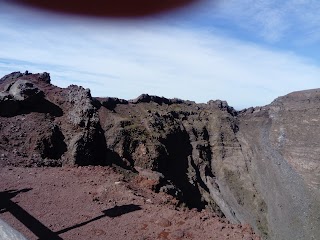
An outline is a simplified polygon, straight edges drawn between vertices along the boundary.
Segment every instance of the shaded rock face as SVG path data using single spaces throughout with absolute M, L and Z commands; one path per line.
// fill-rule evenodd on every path
M 217 100 L 202 104 L 176 99 L 170 99 L 144 94 L 133 100 L 124 100 L 116 98 L 92 98 L 89 90 L 73 85 L 63 89 L 51 85 L 49 74 L 11 73 L 0 80 L 0 153 L 0 165 L 44 166 L 114 164 L 128 170 L 133 174 L 147 174 L 152 179 L 154 191 L 168 193 L 176 197 L 179 203 L 192 208 L 209 208 L 225 216 L 234 223 L 248 223 L 265 239 L 315 239 L 320 235 L 318 214 L 320 206 L 319 186 L 320 182 L 319 161 L 319 116 L 320 90 L 312 90 L 293 93 L 277 99 L 272 103 L 264 107 L 247 109 L 237 112 L 224 101 Z
M 189 207 L 201 208 L 208 207 L 220 213 L 235 223 L 249 223 L 266 238 L 271 238 L 267 216 L 268 208 L 259 188 L 256 187 L 252 171 L 251 163 L 247 157 L 252 151 L 251 146 L 242 144 L 242 133 L 239 128 L 243 118 L 235 110 L 222 101 L 212 101 L 207 104 L 196 104 L 192 102 L 185 102 L 174 104 L 161 103 L 150 100 L 147 102 L 118 104 L 110 111 L 102 106 L 99 110 L 101 125 L 105 132 L 107 147 L 117 154 L 117 162 L 132 169 L 136 167 L 148 169 L 162 173 L 166 180 L 161 182 L 155 187 L 155 191 L 164 191 L 174 196 Z
M 98 113 L 96 109 L 93 105 L 93 101 L 89 89 L 86 89 L 73 85 L 68 87 L 66 93 L 66 103 L 68 106 L 69 111 L 65 114 L 66 116 L 67 122 L 71 124 L 72 128 L 77 128 L 79 131 L 75 131 L 69 142 L 68 148 L 70 156 L 69 158 L 72 164 L 84 165 L 97 164 L 104 164 L 106 153 L 106 148 L 104 135 L 100 125 Z M 67 127 L 65 131 L 68 131 Z

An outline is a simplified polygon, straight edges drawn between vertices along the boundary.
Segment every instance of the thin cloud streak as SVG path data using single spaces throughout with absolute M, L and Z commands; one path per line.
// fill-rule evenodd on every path
M 267 41 L 272 42 L 276 42 L 290 39 L 290 41 L 297 42 L 301 41 L 302 35 L 308 41 L 315 41 L 319 40 L 320 34 L 309 34 L 315 31 L 318 32 L 320 25 L 320 17 L 319 13 L 320 7 L 320 2 L 316 0 L 286 0 L 282 1 L 272 0 L 265 1 L 249 0 L 242 1 L 234 0 L 226 1 L 220 2 L 218 11 L 214 15 L 209 12 L 207 14 L 213 18 L 217 15 L 226 20 L 232 20 L 235 25 L 259 35 Z

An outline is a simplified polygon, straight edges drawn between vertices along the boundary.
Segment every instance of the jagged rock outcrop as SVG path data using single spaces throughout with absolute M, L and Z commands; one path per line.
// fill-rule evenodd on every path
M 66 103 L 68 111 L 65 115 L 67 122 L 71 124 L 74 130 L 72 136 L 69 141 L 68 148 L 69 158 L 71 163 L 81 165 L 100 164 L 104 164 L 106 153 L 106 148 L 104 136 L 100 124 L 98 113 L 93 105 L 93 101 L 89 89 L 85 89 L 74 85 L 72 85 L 67 88 L 66 97 Z M 68 131 L 69 125 L 65 126 L 65 131 Z
M 54 166 L 60 166 L 64 164 L 76 165 L 101 164 L 106 164 L 106 146 L 104 136 L 100 126 L 99 117 L 89 90 L 76 86 L 71 86 L 66 89 L 61 89 L 50 84 L 51 81 L 49 73 L 36 74 L 24 73 L 12 73 L 2 78 L 0 82 L 3 90 L 0 94 L 0 96 L 7 96 L 0 99 L 0 116 L 2 116 L 0 123 L 0 130 L 2 134 L 2 139 L 0 140 L 1 160 L 1 165 L 8 164 L 30 166 L 36 165 L 37 166 L 47 165 Z
M 210 208 L 236 223 L 249 223 L 265 239 L 316 239 L 319 234 L 320 221 L 317 215 L 320 205 L 319 185 L 320 181 L 319 163 L 320 109 L 320 90 L 296 92 L 279 98 L 269 105 L 237 111 L 228 105 L 225 101 L 215 100 L 204 104 L 143 94 L 134 100 L 124 100 L 116 98 L 92 98 L 89 90 L 73 85 L 63 89 L 51 85 L 49 74 L 11 73 L 0 80 L 0 87 L 4 90 L 0 94 L 0 165 L 42 166 L 114 164 L 126 169 L 133 174 L 140 174 L 152 180 L 154 191 L 166 192 L 176 197 L 181 204 L 200 209 L 206 207 Z M 41 95 L 37 100 L 16 109 L 12 105 L 25 100 L 19 100 L 22 91 L 16 95 L 14 89 L 31 89 L 26 97 Z M 13 87 L 23 83 L 24 87 Z M 15 109 L 8 114 L 8 109 Z

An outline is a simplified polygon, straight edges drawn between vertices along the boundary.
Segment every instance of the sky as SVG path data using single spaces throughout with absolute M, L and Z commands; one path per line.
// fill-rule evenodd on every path
M 71 84 L 77 84 L 90 89 L 93 96 L 133 99 L 143 93 L 171 98 L 178 98 L 191 100 L 201 103 L 216 99 L 225 100 L 232 106 L 239 110 L 244 108 L 267 105 L 279 96 L 295 91 L 320 87 L 320 1 L 316 0 L 246 0 L 240 1 L 236 0 L 204 1 L 189 8 L 137 19 L 121 19 L 99 18 L 59 15 L 55 13 L 43 12 L 11 4 L 7 1 L 0 1 L 0 77 L 15 71 L 50 72 L 52 83 L 60 87 L 66 87 Z

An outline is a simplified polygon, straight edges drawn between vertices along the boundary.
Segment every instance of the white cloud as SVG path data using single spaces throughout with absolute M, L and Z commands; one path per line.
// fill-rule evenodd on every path
M 319 40 L 320 18 L 319 12 L 320 8 L 320 2 L 317 0 L 285 0 L 281 1 L 275 0 L 246 0 L 242 1 L 234 0 L 230 0 L 226 1 L 220 1 L 219 8 L 220 17 L 230 20 L 235 24 L 256 33 L 264 38 L 268 41 L 273 42 L 279 41 L 284 39 L 289 35 L 295 35 L 297 39 L 290 39 L 293 41 L 300 41 L 302 37 L 314 41 Z
M 146 93 L 169 97 L 176 97 L 203 102 L 213 99 L 220 99 L 227 100 L 229 104 L 237 108 L 269 104 L 274 98 L 292 91 L 318 87 L 320 72 L 320 67 L 305 59 L 299 57 L 291 53 L 278 51 L 220 36 L 214 33 L 191 29 L 148 24 L 144 25 L 140 23 L 127 25 L 119 24 L 112 25 L 108 22 L 85 25 L 81 22 L 66 23 L 62 25 L 30 26 L 21 34 L 21 30 L 27 27 L 20 22 L 16 28 L 7 29 L 6 24 L 2 24 L 0 28 L 1 57 L 0 62 L 0 75 L 6 74 L 10 71 L 23 71 L 27 69 L 32 72 L 47 71 L 51 73 L 53 83 L 63 87 L 73 83 L 89 87 L 95 96 L 114 96 L 128 99 L 137 97 L 140 93 Z M 2 60 L 9 59 L 9 63 Z

